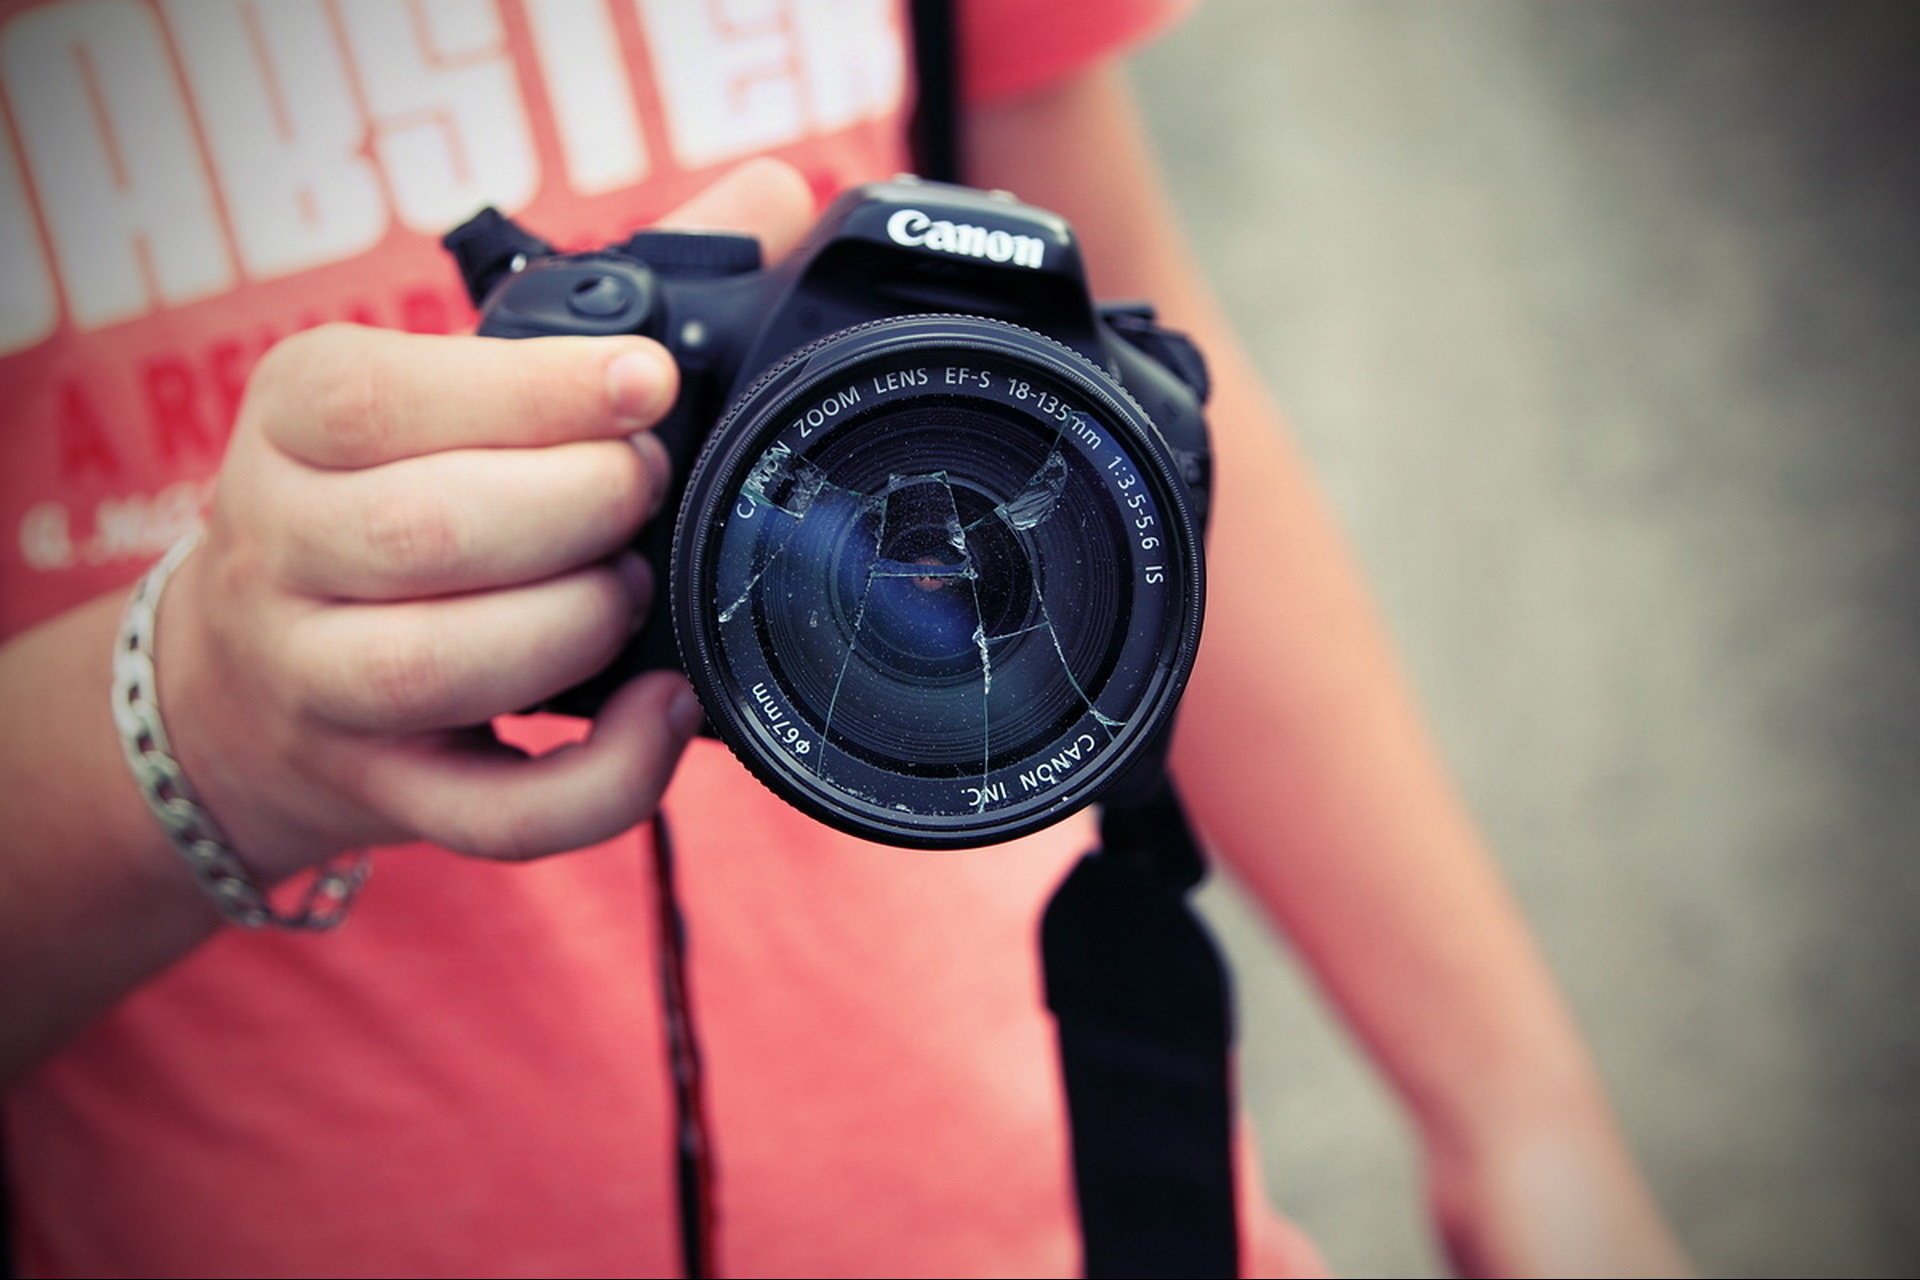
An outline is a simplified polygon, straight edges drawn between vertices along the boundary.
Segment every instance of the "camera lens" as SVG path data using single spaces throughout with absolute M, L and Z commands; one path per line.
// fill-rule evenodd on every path
M 817 817 L 872 840 L 927 847 L 985 844 L 1044 826 L 1086 804 L 1165 728 L 1193 657 L 1200 616 L 1200 556 L 1193 516 L 1158 435 L 1122 389 L 1079 355 L 1026 329 L 974 317 L 911 317 L 848 329 L 788 359 L 749 390 L 723 419 L 691 473 L 675 539 L 672 595 L 682 656 L 721 736 L 765 783 Z

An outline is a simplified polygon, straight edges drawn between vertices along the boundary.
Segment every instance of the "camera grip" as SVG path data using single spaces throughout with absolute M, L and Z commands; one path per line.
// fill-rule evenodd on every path
M 482 337 L 527 338 L 561 335 L 662 337 L 661 301 L 657 278 L 647 266 L 608 254 L 532 261 L 501 277 L 486 301 L 476 332 Z M 670 490 L 659 514 L 641 531 L 635 547 L 648 562 L 655 581 L 654 603 L 644 624 L 607 669 L 548 701 L 536 710 L 591 717 L 619 685 L 643 670 L 680 667 L 667 606 L 666 586 L 669 574 L 672 519 L 685 473 L 699 444 L 689 402 L 700 398 L 685 379 L 677 403 L 653 429 L 667 449 L 672 468 Z

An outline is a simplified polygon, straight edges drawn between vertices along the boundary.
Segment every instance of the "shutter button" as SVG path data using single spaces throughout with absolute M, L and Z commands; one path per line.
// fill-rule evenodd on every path
M 602 275 L 576 284 L 569 295 L 568 304 L 571 310 L 581 316 L 600 318 L 616 316 L 625 311 L 633 302 L 633 291 L 628 285 L 615 277 Z

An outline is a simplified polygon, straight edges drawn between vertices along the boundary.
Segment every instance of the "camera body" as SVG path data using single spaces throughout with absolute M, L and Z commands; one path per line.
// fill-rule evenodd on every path
M 589 715 L 617 684 L 650 667 L 686 671 L 716 732 L 764 783 L 816 817 L 868 838 L 923 848 L 989 843 L 1028 832 L 1161 771 L 1173 711 L 1198 641 L 1204 579 L 1200 546 L 1210 484 L 1205 362 L 1186 338 L 1157 326 L 1145 305 L 1095 306 L 1067 223 L 1008 195 L 902 177 L 842 194 L 795 252 L 768 270 L 751 236 L 648 230 L 595 252 L 561 253 L 489 209 L 446 237 L 491 337 L 644 334 L 666 345 L 682 371 L 679 399 L 655 430 L 673 462 L 672 492 L 637 544 L 665 590 L 627 650 L 604 674 L 556 699 L 549 709 Z M 1086 607 L 1117 611 L 1082 638 Z

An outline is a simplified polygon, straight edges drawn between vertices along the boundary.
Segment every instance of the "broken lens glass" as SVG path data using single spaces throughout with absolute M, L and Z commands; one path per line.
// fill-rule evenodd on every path
M 1170 676 L 1197 620 L 1197 602 L 1181 593 L 1192 565 L 1165 477 L 1109 410 L 1072 381 L 1002 358 L 969 353 L 895 355 L 842 369 L 791 392 L 728 479 L 704 556 L 706 650 L 719 687 L 762 759 L 844 825 L 957 841 L 970 831 L 1041 825 L 1032 815 L 1070 811 L 1084 784 L 1169 707 Z

